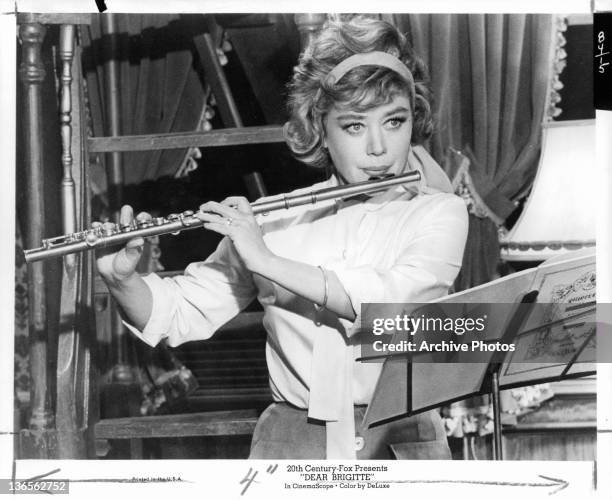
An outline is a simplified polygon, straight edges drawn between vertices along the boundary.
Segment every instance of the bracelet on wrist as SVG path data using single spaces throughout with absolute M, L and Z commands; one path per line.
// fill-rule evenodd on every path
M 315 303 L 314 306 L 317 311 L 320 311 L 326 308 L 327 302 L 328 300 L 329 286 L 327 274 L 323 268 L 324 267 L 318 266 L 317 266 L 320 270 L 323 276 L 324 284 L 324 294 L 322 302 L 319 304 Z

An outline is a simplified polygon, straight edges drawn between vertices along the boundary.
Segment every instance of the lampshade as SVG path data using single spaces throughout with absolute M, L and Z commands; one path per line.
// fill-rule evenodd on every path
M 501 258 L 510 261 L 540 261 L 573 250 L 595 245 L 596 222 L 595 171 L 595 120 L 577 120 L 544 123 L 541 155 L 534 184 L 521 215 L 512 229 L 501 240 Z

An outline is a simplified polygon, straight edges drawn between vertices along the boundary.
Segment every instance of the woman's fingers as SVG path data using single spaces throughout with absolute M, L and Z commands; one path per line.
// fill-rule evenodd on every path
M 243 197 L 233 196 L 225 199 L 220 203 L 212 201 L 205 203 L 200 206 L 200 211 L 195 215 L 200 219 L 207 222 L 228 223 L 225 221 L 230 221 L 234 224 L 239 221 L 246 220 L 252 216 L 252 209 L 247 199 Z
M 136 217 L 137 220 L 140 221 L 148 221 L 152 220 L 152 216 L 148 213 L 146 212 L 140 212 Z
M 244 214 L 252 214 L 252 207 L 248 201 L 245 197 L 237 196 L 230 196 L 223 200 L 220 204 L 228 206 L 235 208 L 238 211 Z
M 223 216 L 216 213 L 205 211 L 200 211 L 195 214 L 196 217 L 205 222 L 225 223 L 229 218 Z
M 145 242 L 143 237 L 136 237 L 127 241 L 125 247 L 130 257 L 135 257 L 141 253 Z M 134 219 L 133 210 L 130 205 L 125 205 L 121 208 L 120 217 L 120 225 L 131 225 Z M 136 217 L 136 221 L 148 221 L 152 219 L 152 216 L 146 212 L 140 212 Z
M 120 211 L 120 224 L 122 225 L 126 225 L 131 224 L 131 223 L 133 219 L 133 210 L 131 206 L 129 205 L 123 205 Z
M 214 231 L 223 236 L 229 236 L 231 230 L 231 226 L 224 222 L 205 222 L 203 226 L 205 229 Z
M 143 247 L 145 242 L 143 237 L 137 237 L 136 238 L 130 239 L 126 244 L 126 248 L 128 249 L 141 248 Z
M 210 213 L 218 215 L 225 218 L 230 218 L 234 219 L 238 218 L 241 214 L 236 209 L 229 206 L 224 205 L 220 203 L 211 201 L 204 204 L 200 206 L 200 213 Z
M 142 253 L 145 241 L 143 237 L 136 237 L 131 239 L 126 243 L 125 248 L 126 256 L 130 259 L 137 263 Z M 140 212 L 136 217 L 136 221 L 148 221 L 152 219 L 151 215 L 146 212 Z M 131 218 L 129 220 L 126 224 L 131 224 L 133 219 L 133 214 L 130 214 Z
M 128 225 L 133 223 L 134 217 L 133 208 L 129 205 L 123 205 L 120 211 L 120 216 L 119 220 L 121 225 Z M 148 221 L 152 219 L 152 217 L 149 213 L 145 212 L 141 212 L 135 217 L 137 221 Z
M 106 274 L 116 272 L 123 274 L 135 267 L 142 253 L 145 240 L 141 237 L 135 237 L 127 241 L 122 251 L 116 247 L 112 248 L 101 248 L 97 250 L 97 260 L 104 259 L 108 256 L 112 256 L 112 260 L 106 264 L 102 264 L 103 268 L 110 265 L 110 269 Z M 133 208 L 129 205 L 125 205 L 120 208 L 119 221 L 120 225 L 131 225 L 134 220 L 134 215 Z M 116 225 L 111 222 L 101 223 L 96 221 L 91 224 L 91 228 L 106 230 L 116 229 Z M 145 212 L 142 212 L 137 215 L 136 220 L 141 221 L 147 221 L 152 219 L 151 215 Z

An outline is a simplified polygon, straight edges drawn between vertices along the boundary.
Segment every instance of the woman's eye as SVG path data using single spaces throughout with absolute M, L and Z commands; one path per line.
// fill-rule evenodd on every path
M 349 123 L 342 128 L 350 133 L 357 133 L 361 131 L 363 127 L 363 124 L 359 123 Z
M 387 122 L 390 128 L 399 128 L 406 120 L 406 118 L 402 117 L 393 117 L 395 118 L 390 118 Z

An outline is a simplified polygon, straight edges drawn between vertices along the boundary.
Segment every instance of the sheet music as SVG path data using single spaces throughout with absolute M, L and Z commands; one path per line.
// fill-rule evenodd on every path
M 546 379 L 561 376 L 568 365 L 580 360 L 582 370 L 591 371 L 596 360 L 595 336 L 596 276 L 594 251 L 579 252 L 577 256 L 570 260 L 559 258 L 549 261 L 538 268 L 533 283 L 533 288 L 539 291 L 537 302 L 540 306 L 534 308 L 533 313 L 527 320 L 525 326 L 516 338 L 516 351 L 509 356 L 501 371 L 500 384 L 505 385 L 513 385 L 530 381 L 536 378 Z M 576 373 L 577 367 L 572 367 L 572 373 Z

